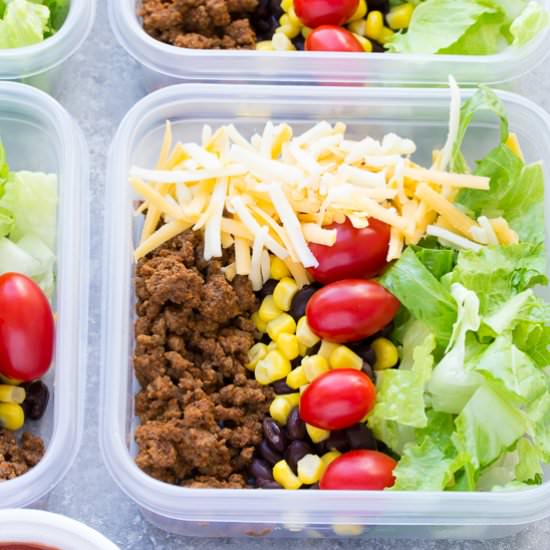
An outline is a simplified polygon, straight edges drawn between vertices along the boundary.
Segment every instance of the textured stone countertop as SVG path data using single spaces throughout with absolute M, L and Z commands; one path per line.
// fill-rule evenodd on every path
M 550 520 L 533 525 L 516 537 L 491 541 L 353 540 L 271 541 L 267 540 L 213 539 L 183 538 L 167 534 L 147 524 L 132 501 L 125 497 L 111 479 L 102 463 L 97 441 L 99 378 L 99 338 L 100 334 L 99 303 L 101 272 L 100 261 L 106 156 L 111 141 L 117 127 L 127 110 L 144 95 L 137 66 L 117 44 L 107 22 L 106 2 L 120 0 L 98 0 L 98 15 L 94 30 L 81 50 L 68 64 L 69 80 L 59 99 L 66 108 L 78 121 L 86 136 L 91 153 L 92 239 L 92 296 L 90 316 L 90 338 L 87 395 L 87 412 L 84 442 L 76 462 L 71 471 L 50 496 L 48 509 L 73 517 L 99 530 L 125 550 L 164 550 L 180 548 L 207 550 L 223 549 L 248 550 L 266 550 L 284 545 L 288 548 L 315 548 L 319 550 L 348 550 L 363 548 L 380 550 L 550 550 Z M 550 62 L 522 80 L 519 91 L 545 107 L 550 109 Z

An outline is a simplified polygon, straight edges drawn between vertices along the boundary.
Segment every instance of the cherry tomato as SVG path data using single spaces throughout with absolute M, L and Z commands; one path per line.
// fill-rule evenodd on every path
M 360 42 L 348 31 L 344 28 L 330 25 L 326 25 L 315 28 L 308 36 L 305 43 L 305 51 L 320 51 L 343 52 L 364 52 L 364 49 Z
M 380 273 L 387 264 L 386 259 L 390 237 L 390 226 L 371 217 L 368 228 L 355 229 L 348 219 L 342 224 L 333 223 L 325 228 L 337 230 L 337 236 L 335 244 L 331 246 L 316 244 L 310 244 L 310 249 L 320 264 L 316 267 L 308 270 L 315 280 L 325 285 L 342 279 L 351 278 L 372 277 Z
M 296 14 L 307 28 L 316 28 L 322 25 L 331 25 L 338 26 L 347 22 L 355 12 L 359 4 L 359 0 L 295 0 L 294 5 Z
M 51 309 L 46 297 L 38 285 L 29 278 L 21 274 L 13 273 L 8 273 L 0 276 L 0 374 L 12 379 L 24 382 L 34 380 L 43 376 L 49 368 L 52 361 L 54 344 L 54 321 Z
M 355 450 L 343 454 L 334 460 L 326 470 L 320 481 L 320 489 L 329 490 L 382 490 L 393 485 L 395 481 L 393 471 L 397 464 L 395 460 L 389 456 L 378 451 L 366 450 Z
M 338 430 L 348 428 L 362 420 L 374 405 L 376 397 L 376 389 L 370 378 L 361 371 L 353 369 L 335 369 L 320 376 L 307 386 L 300 398 L 300 417 L 307 423 L 319 428 L 327 430 Z
M 400 304 L 396 298 L 376 281 L 359 279 L 344 279 L 330 284 L 320 289 L 312 296 L 307 305 L 306 312 L 308 324 L 315 333 L 322 338 L 337 343 L 343 343 L 361 340 L 374 334 L 391 322 L 399 310 Z

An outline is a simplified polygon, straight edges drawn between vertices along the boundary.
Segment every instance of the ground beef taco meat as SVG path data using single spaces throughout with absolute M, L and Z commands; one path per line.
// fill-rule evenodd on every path
M 254 342 L 254 326 L 249 317 L 257 308 L 257 301 L 247 277 L 237 276 L 229 283 L 221 268 L 232 262 L 232 250 L 225 250 L 223 259 L 208 261 L 203 260 L 203 238 L 200 232 L 187 231 L 164 244 L 138 263 L 136 271 L 137 317 L 135 325 L 136 346 L 134 357 L 135 372 L 142 389 L 136 396 L 136 412 L 141 422 L 134 435 L 139 449 L 135 462 L 146 473 L 165 482 L 192 487 L 239 488 L 247 486 L 247 468 L 262 437 L 262 423 L 273 397 L 272 390 L 257 383 L 245 366 L 248 351 Z
M 27 432 L 23 433 L 19 442 L 15 434 L 8 430 L 0 428 L 0 481 L 10 480 L 22 475 L 38 463 L 43 458 L 45 451 L 44 441 L 39 437 Z

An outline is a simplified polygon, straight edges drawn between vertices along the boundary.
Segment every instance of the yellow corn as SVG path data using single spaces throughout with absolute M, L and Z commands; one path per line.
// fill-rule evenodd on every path
M 304 38 L 307 38 L 312 31 L 313 29 L 304 26 L 301 30 L 301 33 Z
M 258 383 L 262 385 L 270 385 L 273 381 L 271 378 L 268 366 L 264 359 L 259 361 L 256 366 L 254 373 L 255 378 Z
M 289 23 L 296 26 L 300 27 L 300 31 L 303 26 L 303 24 L 296 14 L 294 6 L 291 6 L 287 11 Z
M 370 12 L 369 13 L 366 20 L 365 31 L 365 36 L 369 38 L 374 40 L 378 40 L 384 26 L 383 23 L 383 14 L 379 11 L 375 10 Z
M 350 368 L 358 370 L 362 370 L 363 361 L 360 356 L 359 356 L 346 346 L 340 345 L 332 352 L 329 359 L 330 367 L 333 369 L 343 369 Z
M 309 383 L 307 383 L 305 384 L 301 386 L 300 386 L 299 390 L 300 394 L 301 395 L 309 385 Z
M 364 36 L 362 37 L 366 36 L 366 27 L 367 23 L 366 19 L 362 19 L 358 20 L 355 20 L 348 25 L 348 30 L 353 33 L 357 35 Z
M 302 316 L 297 323 L 296 334 L 300 343 L 309 348 L 313 346 L 321 340 L 311 329 L 307 321 L 306 316 Z
M 252 314 L 251 318 L 256 328 L 259 332 L 264 333 L 266 332 L 267 324 L 267 322 L 261 319 L 258 312 L 256 312 Z
M 257 365 L 257 369 L 260 364 L 265 363 L 268 375 L 272 382 L 278 380 L 282 379 L 287 377 L 291 370 L 291 365 L 289 360 L 285 357 L 279 351 L 275 350 L 276 351 L 270 351 L 265 358 Z
M 276 341 L 279 336 L 283 333 L 294 334 L 296 330 L 296 323 L 290 315 L 286 313 L 283 313 L 276 318 L 268 322 L 267 327 L 267 333 L 272 340 Z
M 268 348 L 266 344 L 261 343 L 257 343 L 251 347 L 248 353 L 248 362 L 246 368 L 252 371 L 254 371 L 258 362 L 266 357 L 268 352 Z
M 298 461 L 297 466 L 298 477 L 302 483 L 309 485 L 316 483 L 320 480 L 324 469 L 323 464 L 319 456 L 311 454 L 307 454 L 302 459 Z
M 284 277 L 276 286 L 273 292 L 273 297 L 275 305 L 280 309 L 284 311 L 289 311 L 294 297 L 299 290 L 298 286 L 294 280 L 288 277 Z
M 299 356 L 299 343 L 296 335 L 288 333 L 281 333 L 276 340 L 277 345 L 277 349 L 291 361 Z
M 301 31 L 301 26 L 288 22 L 287 23 L 282 25 L 277 29 L 277 33 L 281 33 L 291 39 L 299 35 Z M 289 16 L 286 14 L 281 17 L 286 17 L 289 22 Z M 295 47 L 292 45 L 293 49 Z
M 285 399 L 281 396 L 277 396 L 272 402 L 270 406 L 269 413 L 274 420 L 281 425 L 286 425 L 289 415 L 293 407 L 291 405 L 288 400 Z
M 299 406 L 300 395 L 299 391 L 295 393 L 286 394 L 275 396 L 279 397 L 287 402 L 291 407 L 292 408 Z
M 369 39 L 365 38 L 365 37 L 355 33 L 353 33 L 355 38 L 356 38 L 361 45 L 362 45 L 365 52 L 370 53 L 374 50 L 372 44 Z
M 21 384 L 23 382 L 0 374 L 0 381 L 6 384 L 11 385 L 17 386 Z
M 335 450 L 325 453 L 321 458 L 321 460 L 325 469 L 337 458 L 342 455 L 339 451 Z
M 299 366 L 292 370 L 288 375 L 286 381 L 287 385 L 293 389 L 298 389 L 302 386 L 307 384 L 308 382 L 303 366 Z
M 25 400 L 26 394 L 25 390 L 20 387 L 12 385 L 0 385 L 0 402 L 7 403 L 16 403 L 21 404 Z
M 397 348 L 391 341 L 385 338 L 377 338 L 372 344 L 372 348 L 376 355 L 376 360 L 374 366 L 374 370 L 384 370 L 395 366 L 399 360 L 399 356 Z
M 24 417 L 24 412 L 21 406 L 15 403 L 0 403 L 0 427 L 6 428 L 7 430 L 16 431 L 23 427 L 25 418 Z
M 285 263 L 281 259 L 276 256 L 271 256 L 270 273 L 270 277 L 276 280 L 280 280 L 291 275 Z
M 282 7 L 283 11 L 288 12 L 294 5 L 294 1 L 292 0 L 282 0 L 281 5 L 281 9 Z
M 311 382 L 323 374 L 329 371 L 329 365 L 326 359 L 319 355 L 312 355 L 304 358 L 301 364 L 308 382 Z
M 274 48 L 271 40 L 264 40 L 266 41 L 261 41 L 256 43 L 256 50 L 259 51 L 275 51 L 275 48 Z
M 330 431 L 325 430 L 311 425 L 306 423 L 306 430 L 313 443 L 318 443 L 327 439 L 330 435 Z
M 348 22 L 353 22 L 360 19 L 364 18 L 366 16 L 368 8 L 367 6 L 367 2 L 364 0 L 360 0 L 355 12 L 354 13 L 351 17 Z
M 383 45 L 390 41 L 394 35 L 393 31 L 387 27 L 383 27 L 378 38 L 378 42 Z
M 393 7 L 387 15 L 386 18 L 389 27 L 394 30 L 399 30 L 408 28 L 412 15 L 414 11 L 414 5 L 410 3 L 406 3 Z
M 271 341 L 268 345 L 268 351 L 273 351 L 278 350 L 278 347 L 276 342 L 275 341 Z
M 304 344 L 299 342 L 299 355 L 303 357 L 306 356 L 309 348 L 305 345 Z
M 259 319 L 267 323 L 280 316 L 284 312 L 279 308 L 275 304 L 272 294 L 264 298 L 259 308 L 258 313 Z
M 288 464 L 285 460 L 281 460 L 274 465 L 273 470 L 273 477 L 275 481 L 285 489 L 290 490 L 296 490 L 301 487 L 302 483 L 298 477 L 294 474 L 292 470 Z
M 323 357 L 328 361 L 332 353 L 335 349 L 339 347 L 339 344 L 338 344 L 324 340 L 323 340 L 319 349 L 318 354 L 319 355 Z
M 279 32 L 284 28 L 279 27 L 274 34 L 272 38 L 272 42 L 273 46 L 276 51 L 291 51 L 295 50 L 295 46 L 292 43 L 290 39 L 285 32 Z

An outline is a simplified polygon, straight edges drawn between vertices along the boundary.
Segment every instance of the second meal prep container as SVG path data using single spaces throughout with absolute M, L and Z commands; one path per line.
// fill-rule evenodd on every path
M 531 71 L 545 58 L 550 49 L 550 26 L 522 48 L 510 48 L 496 55 L 423 55 L 372 53 L 280 52 L 262 52 L 246 50 L 197 50 L 180 48 L 160 42 L 146 33 L 136 13 L 140 0 L 112 0 L 108 4 L 111 25 L 118 40 L 128 53 L 142 65 L 145 88 L 149 91 L 173 84 L 185 82 L 252 83 L 290 84 L 303 83 L 325 83 L 363 85 L 429 85 L 446 84 L 451 73 L 461 85 L 493 84 L 503 84 L 517 79 Z M 537 0 L 542 4 L 550 11 L 550 0 Z
M 62 515 L 36 510 L 5 510 L 0 512 L 0 543 L 10 542 L 15 543 L 29 543 L 46 545 L 56 550 L 119 550 L 119 548 L 100 533 L 81 523 Z
M 53 309 L 56 316 L 56 333 L 54 363 L 43 379 L 50 389 L 51 397 L 45 416 L 39 421 L 26 423 L 25 429 L 41 436 L 46 443 L 46 454 L 38 464 L 23 476 L 0 483 L 0 508 L 42 506 L 46 496 L 64 476 L 72 464 L 79 449 L 83 428 L 84 414 L 88 309 L 88 155 L 82 132 L 64 109 L 53 99 L 44 93 L 31 87 L 16 83 L 0 82 L 0 135 L 6 150 L 8 162 L 12 171 L 24 170 L 56 173 L 58 178 L 58 198 L 56 260 L 56 290 L 53 297 Z
M 103 457 L 112 476 L 126 494 L 138 504 L 146 518 L 160 528 L 177 533 L 196 536 L 237 536 L 310 537 L 347 535 L 436 538 L 467 538 L 480 539 L 507 536 L 519 531 L 522 526 L 550 515 L 550 467 L 545 469 L 545 484 L 529 490 L 503 493 L 482 493 L 246 490 L 189 489 L 162 483 L 143 473 L 134 463 L 134 396 L 139 389 L 132 370 L 134 306 L 133 251 L 140 219 L 133 215 L 133 202 L 136 198 L 127 180 L 131 165 L 152 167 L 157 160 L 166 120 L 171 120 L 175 141 L 200 141 L 202 125 L 216 126 L 232 123 L 246 136 L 261 131 L 268 120 L 291 123 L 296 134 L 322 120 L 346 122 L 349 136 L 356 139 L 369 135 L 378 138 L 391 131 L 416 141 L 418 151 L 414 158 L 426 164 L 430 163 L 432 149 L 442 146 L 446 139 L 450 98 L 447 90 L 360 88 L 178 85 L 152 94 L 138 103 L 123 120 L 112 145 L 108 164 L 104 270 L 102 397 L 100 435 Z M 550 181 L 550 120 L 545 112 L 529 101 L 513 94 L 501 93 L 509 115 L 511 131 L 516 132 L 528 161 L 544 160 L 546 181 Z M 480 116 L 472 125 L 465 140 L 465 153 L 468 160 L 478 159 L 498 142 L 498 124 L 493 118 Z M 550 199 L 550 190 L 546 196 L 546 208 Z
M 64 81 L 64 76 L 63 66 L 66 60 L 78 50 L 90 32 L 95 18 L 96 0 L 70 0 L 70 9 L 66 21 L 56 34 L 40 43 L 30 46 L 11 49 L 0 49 L 0 80 L 20 81 L 35 86 L 55 95 L 59 92 Z

